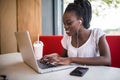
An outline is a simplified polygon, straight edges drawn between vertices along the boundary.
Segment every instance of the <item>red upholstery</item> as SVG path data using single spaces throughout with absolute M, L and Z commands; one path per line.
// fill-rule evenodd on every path
M 106 38 L 108 42 L 110 48 L 111 54 L 112 62 L 111 66 L 115 67 L 119 67 L 120 69 L 120 36 L 106 36 Z
M 62 55 L 62 51 L 63 49 L 61 44 L 61 40 L 63 36 L 40 36 L 40 40 L 43 41 L 44 45 L 43 54 L 44 55 L 56 52 L 57 53 L 61 56 Z
M 56 52 L 57 53 L 61 56 L 62 54 L 62 49 L 63 49 L 61 44 L 61 40 L 63 36 L 54 36 L 50 35 L 52 36 L 40 36 L 40 40 L 43 41 L 44 45 L 43 54 L 44 55 Z M 119 67 L 120 69 L 120 36 L 106 36 L 106 38 L 108 42 L 110 48 L 111 54 L 112 62 L 111 66 L 115 67 Z

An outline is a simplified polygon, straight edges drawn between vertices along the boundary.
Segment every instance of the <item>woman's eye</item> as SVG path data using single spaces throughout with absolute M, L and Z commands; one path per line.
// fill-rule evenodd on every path
M 67 21 L 69 22 L 65 22 L 64 25 L 71 26 L 73 22 Z
M 67 22 L 67 25 L 71 25 L 72 23 L 73 22 L 69 22 L 68 24 Z

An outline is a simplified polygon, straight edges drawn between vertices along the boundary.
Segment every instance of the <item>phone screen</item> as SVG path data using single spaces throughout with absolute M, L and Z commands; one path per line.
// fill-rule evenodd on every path
M 77 76 L 81 76 L 81 77 L 87 72 L 89 68 L 83 67 L 78 67 L 74 69 L 70 74 L 71 75 Z

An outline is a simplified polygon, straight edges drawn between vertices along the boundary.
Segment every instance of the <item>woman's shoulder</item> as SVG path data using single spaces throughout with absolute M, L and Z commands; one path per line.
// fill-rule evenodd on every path
M 98 28 L 93 28 L 92 31 L 95 32 L 102 31 L 102 29 Z
M 104 35 L 105 33 L 102 29 L 98 28 L 92 28 L 94 29 L 90 29 L 92 30 L 92 34 L 96 36 L 100 35 Z

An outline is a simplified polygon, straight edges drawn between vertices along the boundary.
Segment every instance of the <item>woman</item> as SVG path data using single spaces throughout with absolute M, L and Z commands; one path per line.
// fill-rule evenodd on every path
M 82 64 L 89 65 L 110 65 L 111 63 L 111 59 L 109 47 L 105 37 L 105 33 L 101 30 L 96 28 L 97 29 L 87 29 L 90 27 L 90 23 L 92 15 L 92 11 L 90 2 L 87 0 L 75 0 L 74 3 L 70 3 L 67 7 L 65 11 L 63 16 L 63 20 L 64 26 L 66 33 L 63 38 L 61 42 L 64 49 L 63 52 L 63 57 L 58 56 L 57 54 L 53 54 L 45 56 L 42 60 L 45 61 L 49 62 L 47 63 L 56 62 L 58 64 L 64 64 L 64 65 L 72 63 Z

